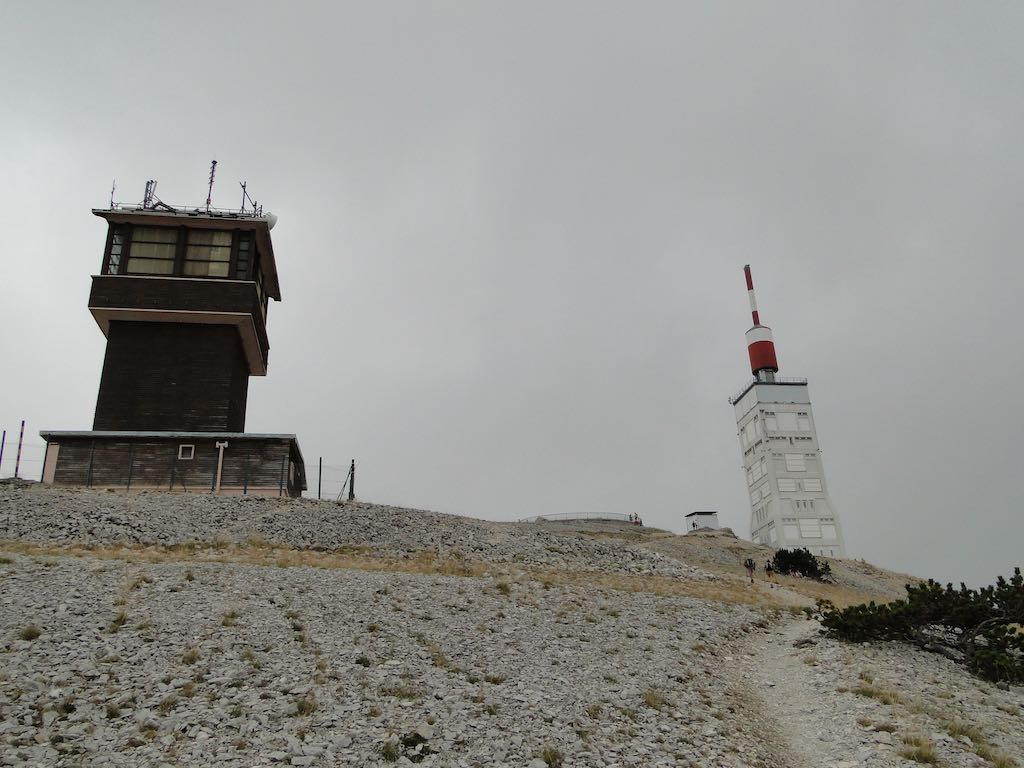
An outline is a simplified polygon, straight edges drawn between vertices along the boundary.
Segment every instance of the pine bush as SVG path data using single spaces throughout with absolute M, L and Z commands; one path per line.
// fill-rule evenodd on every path
M 972 590 L 962 584 L 956 589 L 950 583 L 944 587 L 934 581 L 906 586 L 907 599 L 881 605 L 872 602 L 839 609 L 827 601 L 819 601 L 821 623 L 828 633 L 838 638 L 854 642 L 885 640 L 903 641 L 945 656 L 968 667 L 974 674 L 991 681 L 1024 682 L 1024 579 L 1018 566 L 1009 581 L 1000 576 L 994 585 Z
M 773 559 L 773 567 L 777 573 L 786 574 L 797 574 L 820 581 L 829 580 L 831 576 L 831 569 L 827 562 L 819 561 L 807 548 L 781 549 L 776 552 Z

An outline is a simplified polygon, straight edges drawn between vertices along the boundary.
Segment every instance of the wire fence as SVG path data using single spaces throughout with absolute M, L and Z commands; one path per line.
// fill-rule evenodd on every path
M 307 464 L 306 471 L 308 488 L 307 495 L 312 497 L 327 500 L 346 500 L 349 495 L 349 490 L 353 483 L 353 462 L 345 466 L 341 466 L 324 462 L 321 457 L 316 463 Z
M 26 423 L 21 446 L 20 462 L 18 458 L 18 440 L 22 422 L 18 420 L 11 423 L 0 424 L 0 429 L 7 431 L 0 452 L 0 479 L 14 478 L 16 468 L 18 479 L 41 480 L 47 443 L 41 441 L 36 431 Z M 326 500 L 347 499 L 352 482 L 353 461 L 343 465 L 329 463 L 318 457 L 317 461 L 306 464 L 307 490 L 304 496 Z
M 12 424 L 1 424 L 0 428 L 6 433 L 0 441 L 0 479 L 13 478 L 17 469 L 17 477 L 22 479 L 37 480 L 41 478 L 46 446 L 35 433 L 30 431 L 29 425 L 25 424 L 19 460 L 18 451 L 19 433 L 21 429 L 21 421 L 16 421 Z

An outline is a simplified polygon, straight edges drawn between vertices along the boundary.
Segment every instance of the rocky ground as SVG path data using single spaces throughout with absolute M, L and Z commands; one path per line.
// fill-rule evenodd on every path
M 816 624 L 776 606 L 805 604 L 809 597 L 787 585 L 772 591 L 734 579 L 729 537 L 671 537 L 663 533 L 495 523 L 368 505 L 141 494 L 137 496 L 0 485 L 0 755 L 0 765 L 241 765 L 626 766 L 790 766 L 794 768 L 916 765 L 899 755 L 908 738 L 932 745 L 941 765 L 1005 767 L 1024 752 L 1024 693 L 978 681 L 945 659 L 894 645 L 850 646 L 817 636 Z M 478 564 L 462 570 L 437 565 L 454 561 Z M 334 558 L 337 552 L 356 554 L 352 563 Z M 673 584 L 687 585 L 691 596 L 674 593 Z
M 488 563 L 553 568 L 701 578 L 709 574 L 684 562 L 632 543 L 580 535 L 566 528 L 559 536 L 543 525 L 498 523 L 430 512 L 356 502 L 336 503 L 302 499 L 189 495 L 148 492 L 133 494 L 53 489 L 38 485 L 0 486 L 0 538 L 49 545 L 84 544 L 173 545 L 266 542 L 288 547 L 317 550 L 368 549 L 381 556 L 402 556 L 426 551 Z

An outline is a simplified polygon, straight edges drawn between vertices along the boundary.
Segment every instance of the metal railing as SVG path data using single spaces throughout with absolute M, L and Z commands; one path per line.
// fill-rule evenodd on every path
M 801 385 L 805 385 L 809 382 L 806 378 L 790 377 L 782 377 L 776 376 L 773 381 L 762 381 L 753 377 L 733 396 L 729 398 L 728 402 L 734 405 L 754 384 L 778 384 Z
M 265 218 L 261 212 L 255 212 L 251 210 L 229 209 L 201 206 L 181 206 L 166 204 L 161 202 L 159 206 L 154 205 L 146 206 L 139 203 L 121 203 L 115 202 L 108 210 L 116 211 L 135 212 L 170 213 L 182 215 L 207 215 L 232 218 Z
M 626 522 L 630 522 L 628 514 L 610 513 L 556 513 L 554 514 L 543 514 L 519 519 L 519 522 L 550 522 L 594 520 L 599 521 Z

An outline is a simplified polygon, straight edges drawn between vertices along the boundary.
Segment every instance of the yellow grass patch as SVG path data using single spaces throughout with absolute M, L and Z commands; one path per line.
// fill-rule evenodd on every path
M 793 604 L 793 596 L 784 590 L 768 591 L 749 585 L 744 577 L 722 574 L 712 580 L 594 571 L 535 568 L 475 561 L 456 556 L 440 556 L 428 550 L 400 556 L 386 555 L 364 545 L 349 545 L 330 551 L 284 547 L 273 544 L 254 534 L 243 543 L 231 543 L 221 536 L 211 544 L 193 543 L 169 546 L 89 545 L 51 546 L 15 541 L 0 541 L 0 550 L 35 557 L 72 556 L 140 563 L 206 563 L 241 564 L 265 567 L 307 567 L 329 569 L 350 569 L 374 572 L 433 574 L 466 577 L 509 575 L 541 582 L 545 587 L 566 586 L 651 594 L 667 597 L 685 597 L 764 608 L 784 608 Z M 869 596 L 829 585 L 820 584 L 794 585 L 787 582 L 786 587 L 809 597 L 825 596 L 839 606 L 865 601 Z

